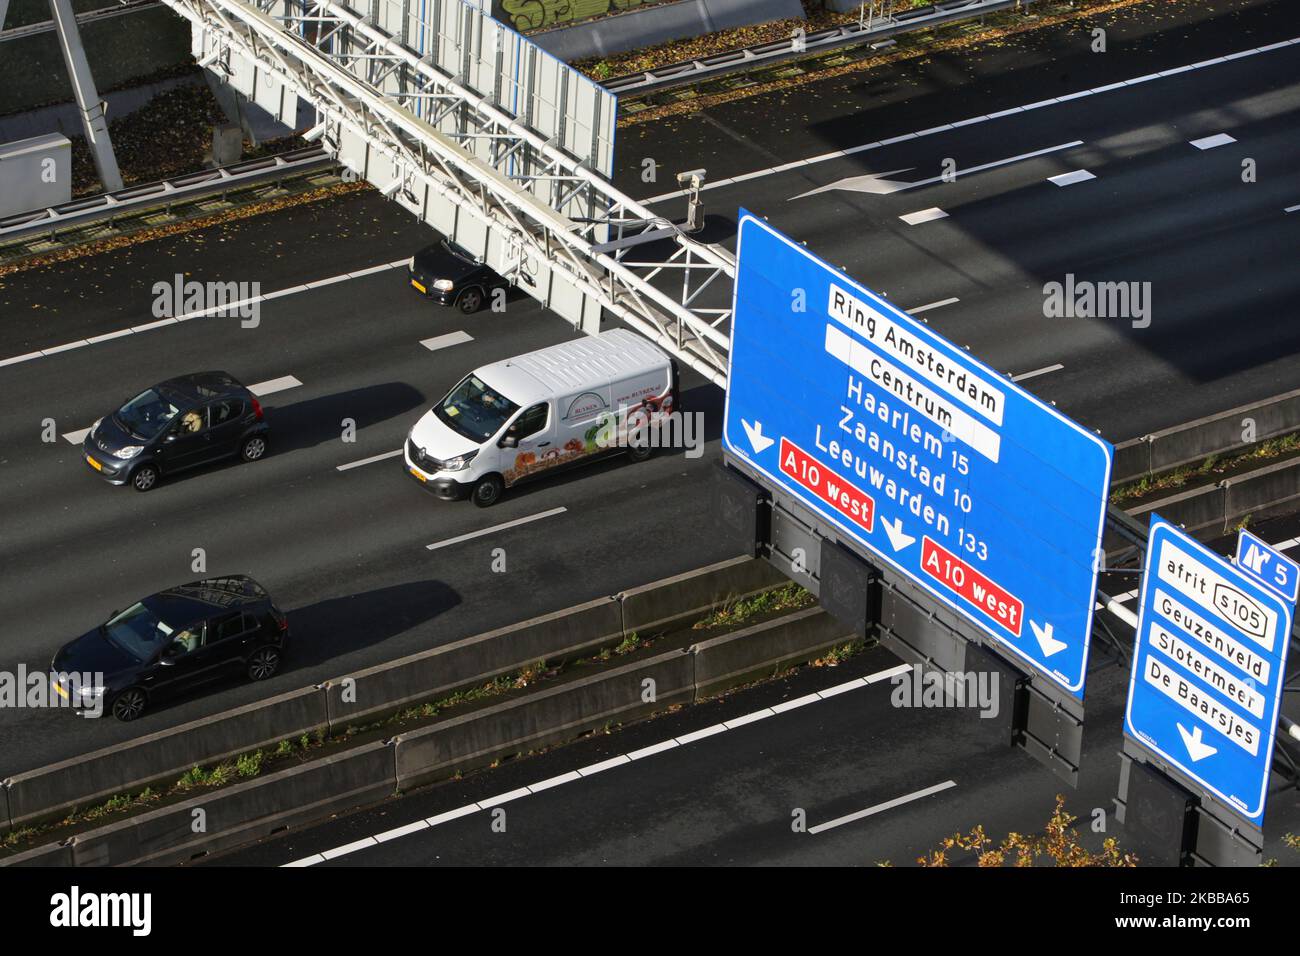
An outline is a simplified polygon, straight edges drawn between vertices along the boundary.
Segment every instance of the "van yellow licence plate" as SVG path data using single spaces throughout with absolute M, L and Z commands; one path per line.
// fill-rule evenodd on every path
M 102 471 L 103 466 L 91 456 L 87 455 L 86 459 L 89 465 L 98 471 Z
M 427 294 L 427 290 L 425 286 L 415 279 L 411 279 L 411 285 L 423 294 Z

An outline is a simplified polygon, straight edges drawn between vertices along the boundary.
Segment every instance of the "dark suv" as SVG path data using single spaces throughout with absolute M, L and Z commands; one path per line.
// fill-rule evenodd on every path
M 198 581 L 164 590 L 121 611 L 113 612 L 105 623 L 61 648 L 51 662 L 51 679 L 56 693 L 84 712 L 110 711 L 121 721 L 136 719 L 152 701 L 181 694 L 198 685 L 243 671 L 253 681 L 267 680 L 277 672 L 288 641 L 288 621 L 262 586 L 249 576 L 237 575 Z
M 237 455 L 246 461 L 256 461 L 266 454 L 268 430 L 261 405 L 249 390 L 226 372 L 210 371 L 173 378 L 145 390 L 115 412 L 95 422 L 83 442 L 86 464 L 113 485 L 131 484 L 137 491 L 148 491 L 157 484 L 161 476 Z

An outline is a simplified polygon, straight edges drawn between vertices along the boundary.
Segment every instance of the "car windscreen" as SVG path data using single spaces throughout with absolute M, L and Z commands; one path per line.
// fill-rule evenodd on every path
M 139 661 L 149 661 L 170 639 L 175 630 L 142 604 L 137 603 L 111 618 L 103 627 L 104 634 L 110 641 Z
M 173 420 L 180 410 L 177 404 L 155 389 L 149 389 L 132 399 L 119 410 L 116 416 L 122 425 L 134 435 L 146 440 L 154 438 Z
M 445 239 L 442 242 L 442 246 L 446 251 L 465 262 L 471 264 L 477 265 L 481 262 L 467 250 L 453 242 Z
M 487 385 L 475 375 L 471 374 L 455 387 L 433 410 L 440 421 L 459 434 L 476 442 L 483 442 L 497 433 L 518 409 L 518 405 Z

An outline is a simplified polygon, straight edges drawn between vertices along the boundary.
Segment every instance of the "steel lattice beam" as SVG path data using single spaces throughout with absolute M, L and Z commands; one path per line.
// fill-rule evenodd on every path
M 504 234 L 523 260 L 537 256 L 595 302 L 718 384 L 725 382 L 734 258 L 725 251 L 693 240 L 516 118 L 437 68 L 355 11 L 332 0 L 164 0 L 171 7 L 217 39 L 224 52 L 209 65 L 230 70 L 230 55 L 253 63 L 314 106 L 322 120 L 322 142 L 336 150 L 344 128 L 361 137 L 397 171 L 393 198 L 415 211 L 412 187 L 425 186 L 459 209 Z M 447 117 L 456 117 L 455 129 L 437 126 Z M 382 92 L 380 84 L 397 85 L 399 92 Z M 418 103 L 429 114 L 424 119 L 413 110 Z

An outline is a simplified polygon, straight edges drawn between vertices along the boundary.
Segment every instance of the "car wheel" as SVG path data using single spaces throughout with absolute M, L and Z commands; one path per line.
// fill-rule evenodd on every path
M 263 647 L 255 652 L 250 658 L 248 664 L 248 675 L 251 680 L 258 681 L 269 679 L 277 672 L 281 659 L 279 650 L 273 647 Z
M 472 314 L 477 312 L 483 304 L 483 295 L 480 289 L 474 288 L 470 288 L 461 293 L 457 300 L 457 306 L 463 314 Z
M 241 446 L 241 459 L 246 462 L 254 462 L 263 457 L 267 449 L 267 442 L 265 436 L 259 434 L 248 437 Z
M 643 445 L 631 445 L 628 449 L 627 454 L 629 459 L 633 462 L 643 462 L 650 458 L 652 453 L 652 449 L 648 443 Z
M 485 477 L 475 484 L 471 496 L 475 504 L 479 507 L 489 507 L 495 504 L 500 498 L 504 490 L 504 482 L 499 475 L 492 474 Z
M 112 708 L 113 716 L 120 721 L 126 722 L 138 718 L 144 711 L 147 701 L 145 693 L 139 689 L 131 688 L 121 693 L 114 701 Z
M 155 487 L 159 479 L 158 469 L 153 464 L 145 464 L 140 466 L 132 473 L 131 484 L 138 492 L 146 492 Z

